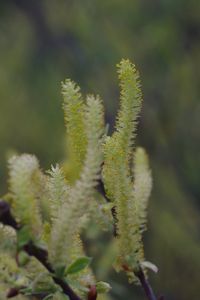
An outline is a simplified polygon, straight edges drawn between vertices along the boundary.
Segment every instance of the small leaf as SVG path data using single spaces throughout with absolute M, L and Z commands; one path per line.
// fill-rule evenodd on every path
M 30 231 L 28 227 L 26 226 L 22 227 L 17 233 L 17 244 L 18 250 L 20 250 L 31 240 Z
M 30 258 L 28 254 L 24 251 L 21 251 L 18 253 L 18 257 L 17 258 L 19 266 L 25 266 L 30 260 Z
M 59 265 L 61 266 L 57 266 L 55 270 L 56 277 L 61 278 L 63 278 L 65 274 L 65 268 L 67 268 L 63 265 Z
M 148 261 L 144 261 L 140 263 L 142 268 L 147 268 L 154 272 L 155 273 L 159 272 L 158 271 L 158 267 L 154 264 Z
M 65 273 L 65 275 L 72 274 L 79 272 L 87 267 L 91 263 L 92 259 L 93 258 L 87 257 L 81 257 L 79 258 L 72 263 L 67 269 Z
M 32 287 L 28 286 L 29 287 L 22 288 L 21 287 L 20 292 L 27 296 L 31 295 L 32 293 Z

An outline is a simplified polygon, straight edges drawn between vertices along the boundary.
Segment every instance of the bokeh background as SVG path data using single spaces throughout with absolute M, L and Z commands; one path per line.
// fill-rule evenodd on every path
M 149 222 L 149 230 L 145 237 L 146 257 L 159 267 L 159 273 L 150 275 L 151 282 L 158 293 L 164 293 L 167 300 L 200 300 L 200 288 L 199 282 L 200 264 L 200 83 L 200 1 L 194 0 L 61 0 L 54 1 L 43 0 L 0 0 L 0 180 L 1 194 L 5 192 L 7 175 L 6 164 L 7 157 L 14 151 L 34 153 L 38 156 L 43 168 L 49 168 L 50 164 L 61 160 L 63 154 L 64 134 L 64 124 L 61 106 L 60 81 L 69 76 L 81 85 L 83 92 L 99 93 L 105 101 L 107 122 L 112 126 L 118 105 L 119 92 L 115 65 L 123 58 L 129 58 L 134 61 L 140 71 L 144 95 L 144 104 L 136 143 L 145 147 L 149 154 L 153 171 L 154 187 L 150 205 Z M 107 274 L 113 284 L 113 299 L 145 299 L 139 288 L 126 284 L 126 277 Z

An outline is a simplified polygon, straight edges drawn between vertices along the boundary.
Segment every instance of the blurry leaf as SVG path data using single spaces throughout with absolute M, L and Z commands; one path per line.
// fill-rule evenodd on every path
M 28 287 L 20 289 L 20 293 L 21 292 L 25 295 L 31 295 L 32 291 L 32 287 L 28 286 Z
M 57 266 L 55 270 L 55 273 L 57 277 L 62 278 L 64 277 L 65 273 L 65 268 L 67 268 L 63 265 L 59 265 L 61 266 Z
M 31 240 L 30 231 L 28 227 L 26 226 L 22 227 L 18 232 L 17 230 L 17 246 L 18 250 L 20 250 Z
M 79 272 L 87 267 L 91 263 L 92 259 L 93 258 L 87 257 L 81 257 L 79 258 L 72 263 L 67 269 L 65 273 L 65 275 L 69 274 L 73 274 Z
M 24 251 L 20 251 L 18 254 L 18 262 L 19 266 L 23 266 L 27 264 L 30 260 L 30 258 L 28 254 Z

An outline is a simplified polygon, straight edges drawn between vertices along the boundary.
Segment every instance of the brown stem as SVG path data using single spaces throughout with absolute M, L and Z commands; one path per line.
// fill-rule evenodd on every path
M 157 299 L 150 284 L 145 276 L 145 275 L 142 269 L 140 268 L 141 269 L 137 272 L 135 272 L 135 274 L 139 280 L 144 291 L 146 295 L 148 300 L 157 300 Z
M 20 294 L 24 295 L 24 291 L 22 290 L 26 287 L 20 287 L 18 288 L 11 288 L 8 292 L 6 297 L 8 298 L 12 298 Z M 32 298 L 34 295 L 34 299 L 42 300 L 43 299 L 47 296 L 48 296 L 48 293 L 44 292 L 42 294 L 42 292 L 40 293 L 33 293 L 31 294 Z
M 75 293 L 64 279 L 59 278 L 55 276 L 55 272 L 48 260 L 48 253 L 47 251 L 36 246 L 34 244 L 31 240 L 24 247 L 24 251 L 26 251 L 29 256 L 34 256 L 51 274 L 52 272 L 52 277 L 55 283 L 61 287 L 65 295 L 66 294 L 70 299 L 71 300 L 81 300 L 81 298 Z M 16 230 L 20 230 L 20 226 L 16 221 L 12 215 L 10 211 L 10 205 L 6 202 L 1 200 L 0 203 L 0 222 L 4 224 L 12 227 Z M 16 296 L 16 289 L 11 289 L 6 297 L 10 298 Z
M 20 227 L 15 220 L 11 214 L 10 209 L 10 207 L 8 203 L 4 201 L 0 200 L 0 222 L 4 224 L 5 225 L 6 225 L 10 226 L 16 230 L 20 229 Z

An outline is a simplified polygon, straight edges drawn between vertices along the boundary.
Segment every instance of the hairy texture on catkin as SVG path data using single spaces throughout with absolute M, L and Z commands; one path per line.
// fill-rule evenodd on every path
M 74 183 L 80 175 L 81 170 L 83 166 L 83 162 L 85 157 L 87 144 L 87 139 L 85 129 L 84 118 L 85 104 L 83 100 L 80 92 L 80 88 L 72 81 L 70 79 L 66 79 L 62 84 L 63 106 L 65 121 L 66 128 L 67 152 L 67 159 L 64 165 L 64 170 L 67 178 L 70 183 Z
M 38 236 L 41 232 L 42 227 L 42 223 L 38 205 L 35 195 L 35 184 L 34 179 L 39 171 L 39 164 L 37 159 L 34 155 L 24 154 L 22 155 L 13 157 L 9 162 L 9 174 L 10 176 L 9 181 L 10 187 L 10 191 L 13 195 L 13 199 L 12 208 L 15 216 L 20 223 L 29 227 L 31 233 L 33 237 Z
M 87 136 L 87 149 L 84 163 L 80 178 L 70 190 L 68 201 L 62 205 L 58 212 L 58 215 L 52 230 L 50 245 L 50 259 L 53 265 L 69 263 L 68 257 L 74 236 L 80 229 L 82 225 L 82 217 L 87 214 L 94 191 L 94 189 L 100 177 L 100 172 L 102 161 L 102 136 L 104 128 L 103 111 L 102 103 L 98 97 L 88 96 L 85 111 L 85 125 Z
M 115 265 L 117 270 L 125 270 L 130 274 L 132 269 L 132 277 L 134 277 L 133 273 L 144 258 L 141 232 L 142 233 L 146 220 L 146 207 L 151 188 L 151 178 L 150 173 L 146 164 L 147 160 L 142 149 L 137 149 L 135 157 L 135 167 L 134 172 L 135 178 L 134 189 L 131 174 L 131 163 L 138 116 L 141 110 L 142 100 L 139 77 L 138 73 L 134 65 L 127 60 L 122 60 L 118 67 L 118 72 L 121 90 L 120 97 L 120 107 L 117 118 L 116 125 L 116 129 L 111 137 L 107 137 L 104 147 L 104 155 L 103 178 L 108 198 L 112 201 L 115 207 L 117 222 L 117 233 L 118 257 Z

